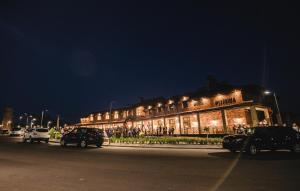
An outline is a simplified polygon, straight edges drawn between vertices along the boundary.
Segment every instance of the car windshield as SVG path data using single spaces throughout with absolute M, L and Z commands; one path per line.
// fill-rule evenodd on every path
M 48 129 L 36 129 L 37 132 L 48 132 Z

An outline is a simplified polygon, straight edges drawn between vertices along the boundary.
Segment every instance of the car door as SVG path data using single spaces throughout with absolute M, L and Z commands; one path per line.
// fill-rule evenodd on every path
M 268 147 L 269 143 L 269 139 L 266 133 L 266 132 L 265 128 L 256 128 L 251 140 L 251 142 L 256 144 L 257 147 L 261 149 L 266 149 L 264 148 Z
M 87 129 L 87 136 L 88 142 L 93 144 L 96 143 L 96 139 L 97 139 L 96 135 L 96 131 L 93 129 Z
M 295 131 L 291 128 L 289 128 L 283 127 L 282 130 L 282 143 L 281 148 L 292 148 L 295 143 L 296 138 L 297 140 L 297 135 Z
M 80 133 L 80 129 L 75 129 L 73 130 L 69 133 L 67 137 L 67 141 L 70 143 L 77 143 L 78 142 L 78 138 Z

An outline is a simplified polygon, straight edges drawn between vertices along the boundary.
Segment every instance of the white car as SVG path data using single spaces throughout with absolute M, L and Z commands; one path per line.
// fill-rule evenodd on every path
M 20 128 L 13 128 L 10 132 L 10 136 L 23 136 L 24 134 L 24 129 Z
M 48 129 L 42 128 L 38 128 L 36 129 L 29 129 L 25 131 L 23 138 L 23 142 L 27 142 L 28 139 L 29 141 L 29 142 L 33 143 L 35 141 L 39 141 L 37 142 L 44 141 L 47 143 L 49 142 L 50 135 L 49 134 Z

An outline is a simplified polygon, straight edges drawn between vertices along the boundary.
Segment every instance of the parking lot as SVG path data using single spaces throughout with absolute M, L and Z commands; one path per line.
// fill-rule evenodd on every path
M 115 147 L 105 146 L 101 148 L 91 147 L 84 149 L 73 147 L 61 148 L 59 144 L 29 143 L 21 143 L 20 138 L 0 137 L 0 191 L 23 190 L 119 190 L 225 190 L 297 190 L 300 185 L 299 181 L 300 157 L 287 151 L 271 152 L 262 152 L 256 157 L 234 154 L 222 149 L 174 149 Z

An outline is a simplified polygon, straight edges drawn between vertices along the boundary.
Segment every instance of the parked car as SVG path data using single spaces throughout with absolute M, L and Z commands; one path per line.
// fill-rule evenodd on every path
M 23 136 L 24 134 L 24 129 L 20 128 L 16 127 L 18 128 L 13 128 L 10 132 L 10 136 Z
M 74 129 L 70 132 L 68 132 L 62 135 L 62 137 L 60 141 L 61 146 L 66 146 L 69 144 L 75 144 L 80 147 L 83 148 L 87 147 L 89 145 L 96 145 L 97 147 L 101 147 L 103 143 L 103 133 L 101 130 L 94 128 L 86 128 L 80 127 L 82 128 L 76 128 Z
M 292 128 L 286 127 L 270 126 L 272 127 L 259 127 L 248 129 L 247 134 L 241 135 L 240 134 L 236 135 L 229 135 L 224 137 L 223 142 L 223 148 L 230 150 L 232 152 L 241 151 L 245 151 L 251 155 L 255 155 L 261 150 L 270 150 L 274 151 L 280 149 L 286 149 L 290 150 L 294 152 L 300 152 L 300 133 L 296 131 Z
M 25 132 L 23 138 L 23 142 L 27 142 L 28 139 L 29 141 L 29 142 L 33 143 L 35 141 L 39 141 L 37 142 L 44 141 L 46 142 L 44 143 L 48 143 L 49 141 L 50 136 L 48 130 L 49 129 L 43 128 L 38 128 L 36 129 L 31 129 L 25 130 Z

